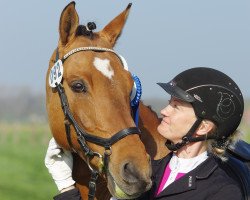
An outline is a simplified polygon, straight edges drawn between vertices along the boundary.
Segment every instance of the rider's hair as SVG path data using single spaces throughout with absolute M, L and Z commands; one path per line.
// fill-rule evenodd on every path
M 212 139 L 206 141 L 208 149 L 208 152 L 212 153 L 215 156 L 219 158 L 223 161 L 227 161 L 226 150 L 230 144 L 234 146 L 237 141 L 242 138 L 242 132 L 238 130 L 236 130 L 233 134 L 224 140 L 220 140 Z M 215 129 L 210 133 L 214 133 L 215 130 L 216 132 L 216 127 Z

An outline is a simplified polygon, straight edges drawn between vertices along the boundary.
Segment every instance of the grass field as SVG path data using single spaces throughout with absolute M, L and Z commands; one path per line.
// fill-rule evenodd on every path
M 57 189 L 55 185 L 47 171 L 46 167 L 44 165 L 44 158 L 49 140 L 51 136 L 47 124 L 38 124 L 0 123 L 0 200 L 47 200 L 52 199 L 55 194 L 57 194 Z M 250 143 L 250 131 L 249 127 L 245 126 L 241 128 L 246 132 L 245 139 Z
M 0 123 L 0 200 L 23 200 L 21 199 L 29 200 L 47 200 L 52 199 L 57 192 L 56 186 L 54 184 L 44 165 L 44 158 L 50 136 L 49 130 L 46 124 L 10 124 Z
M 246 124 L 241 124 L 239 128 L 239 129 L 243 134 L 243 139 L 249 143 L 250 143 L 250 125 L 249 125 L 245 123 Z

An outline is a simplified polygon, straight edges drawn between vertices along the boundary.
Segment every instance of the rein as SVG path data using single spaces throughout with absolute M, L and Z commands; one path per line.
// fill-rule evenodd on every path
M 91 167 L 89 160 L 95 156 L 96 156 L 102 159 L 104 171 L 108 169 L 108 165 L 109 157 L 112 153 L 111 146 L 120 140 L 129 135 L 136 134 L 140 135 L 141 133 L 138 127 L 132 127 L 126 128 L 118 132 L 110 138 L 104 138 L 92 135 L 83 130 L 77 122 L 71 112 L 69 106 L 66 93 L 62 84 L 61 84 L 63 73 L 63 62 L 70 56 L 78 52 L 83 51 L 111 52 L 115 54 L 121 61 L 126 70 L 127 66 L 124 58 L 111 49 L 95 47 L 80 47 L 73 50 L 64 55 L 62 59 L 59 59 L 59 53 L 57 47 L 56 58 L 56 62 L 52 69 L 50 76 L 50 86 L 56 88 L 60 98 L 61 104 L 62 109 L 65 117 L 65 127 L 67 139 L 70 146 L 73 151 L 77 153 L 74 149 L 72 144 L 71 135 L 71 131 L 70 126 L 73 126 L 77 136 L 77 140 L 82 150 L 87 157 L 86 161 L 85 161 L 88 166 L 91 173 L 91 177 L 89 183 L 89 188 L 88 199 L 93 200 L 95 196 L 96 188 L 96 181 L 98 178 L 99 172 Z M 105 148 L 103 157 L 101 154 L 90 149 L 86 142 L 87 141 L 96 144 Z M 133 105 L 134 107 L 138 107 L 139 101 L 137 105 Z

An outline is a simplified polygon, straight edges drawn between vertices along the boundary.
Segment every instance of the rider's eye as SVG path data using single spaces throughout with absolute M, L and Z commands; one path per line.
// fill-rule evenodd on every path
M 84 85 L 83 81 L 80 81 L 76 80 L 78 81 L 73 81 L 71 84 L 71 88 L 74 92 L 81 93 L 81 92 L 86 93 L 87 92 L 87 88 L 85 84 Z

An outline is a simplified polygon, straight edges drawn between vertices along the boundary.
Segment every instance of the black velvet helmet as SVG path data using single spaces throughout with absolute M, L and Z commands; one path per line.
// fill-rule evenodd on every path
M 211 120 L 216 124 L 218 129 L 215 135 L 217 139 L 224 139 L 231 135 L 236 130 L 240 123 L 243 114 L 244 108 L 244 102 L 242 94 L 238 86 L 230 77 L 223 73 L 217 70 L 211 68 L 201 67 L 189 69 L 179 74 L 171 81 L 167 83 L 158 83 L 163 89 L 171 95 L 184 101 L 191 103 L 194 109 L 195 113 L 198 118 Z

